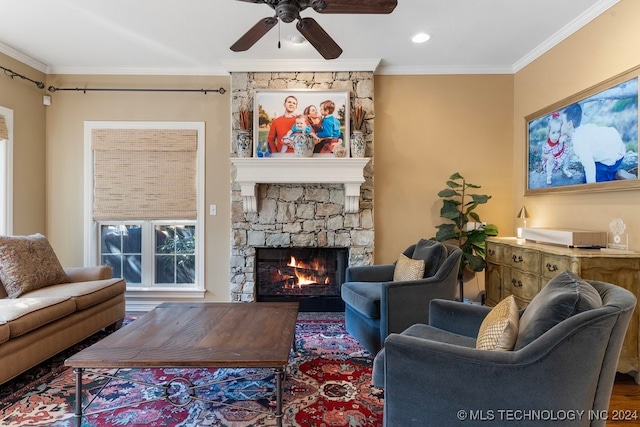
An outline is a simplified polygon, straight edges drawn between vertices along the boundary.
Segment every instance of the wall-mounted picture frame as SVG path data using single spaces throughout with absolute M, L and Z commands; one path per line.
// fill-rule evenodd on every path
M 638 177 L 638 81 L 640 66 L 628 71 L 554 104 L 525 118 L 526 144 L 525 152 L 527 169 L 525 195 L 567 192 L 610 191 L 640 189 L 640 181 Z
M 266 158 L 271 157 L 300 157 L 297 145 L 294 152 L 294 139 L 296 132 L 310 135 L 313 141 L 312 157 L 349 157 L 350 115 L 350 92 L 339 90 L 310 90 L 306 89 L 272 90 L 256 90 L 254 96 L 253 122 L 254 136 L 254 157 Z

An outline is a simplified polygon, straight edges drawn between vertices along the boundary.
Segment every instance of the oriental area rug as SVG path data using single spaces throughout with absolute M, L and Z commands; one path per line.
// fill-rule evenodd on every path
M 269 413 L 275 404 L 275 378 L 272 370 L 246 369 L 163 369 L 133 369 L 86 371 L 83 377 L 84 399 L 92 402 L 82 420 L 83 427 L 129 426 L 146 427 L 172 426 L 191 427 L 249 427 L 276 426 L 276 419 Z M 371 385 L 372 358 L 344 329 L 343 313 L 300 313 L 296 327 L 296 352 L 291 353 L 285 381 L 283 426 L 304 427 L 382 427 L 383 391 Z M 94 336 L 0 387 L 0 426 L 35 426 L 74 427 L 75 376 L 72 370 L 63 366 L 64 359 L 106 336 L 104 332 Z M 162 398 L 164 390 L 144 385 L 170 383 L 173 388 L 191 385 L 206 385 L 196 390 L 197 400 L 182 401 L 173 399 L 174 406 Z M 178 396 L 186 396 L 178 390 L 171 390 Z M 118 379 L 109 379 L 116 374 Z

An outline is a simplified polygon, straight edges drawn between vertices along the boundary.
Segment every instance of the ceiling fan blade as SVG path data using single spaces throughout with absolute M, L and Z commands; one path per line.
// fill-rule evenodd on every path
M 392 12 L 397 5 L 397 0 L 324 0 L 327 6 L 323 9 L 318 9 L 314 8 L 318 13 L 331 14 L 388 14 Z
M 340 56 L 343 51 L 340 47 L 324 30 L 313 18 L 307 18 L 309 17 L 298 20 L 296 27 L 300 32 L 314 47 L 325 59 L 334 59 Z
M 276 25 L 277 19 L 273 17 L 269 17 L 261 20 L 250 29 L 231 46 L 230 49 L 235 52 L 245 51 L 250 48 L 272 28 Z
M 265 0 L 237 0 L 240 1 L 254 3 L 265 3 Z

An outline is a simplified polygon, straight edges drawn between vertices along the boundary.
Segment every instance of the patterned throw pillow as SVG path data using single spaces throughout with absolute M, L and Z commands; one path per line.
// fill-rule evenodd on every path
M 45 236 L 41 234 L 26 236 L 0 236 L 0 280 L 4 286 L 9 298 L 16 298 L 27 292 L 54 284 L 68 283 L 69 279 Z
M 497 350 L 508 351 L 512 350 L 516 342 L 518 336 L 519 320 L 519 315 L 517 306 L 514 297 L 510 295 L 495 306 L 484 319 L 480 327 L 476 344 L 476 349 L 487 350 Z
M 394 281 L 406 281 L 422 279 L 424 274 L 425 266 L 425 260 L 414 260 L 408 257 L 403 254 L 401 254 L 396 264 L 394 271 Z

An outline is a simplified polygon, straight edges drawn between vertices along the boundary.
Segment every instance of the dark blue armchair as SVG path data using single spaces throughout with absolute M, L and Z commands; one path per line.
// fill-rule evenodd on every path
M 574 314 L 549 329 L 543 328 L 537 338 L 529 334 L 527 342 L 511 351 L 492 351 L 475 349 L 476 339 L 480 324 L 492 308 L 449 301 L 434 300 L 431 305 L 430 323 L 414 325 L 400 334 L 390 334 L 383 349 L 374 360 L 373 384 L 385 388 L 384 426 L 513 426 L 605 426 L 605 420 L 596 416 L 607 412 L 623 341 L 636 303 L 636 297 L 624 288 L 603 282 L 587 281 L 597 291 L 602 301 L 601 306 Z M 554 297 L 542 303 L 541 320 L 545 322 L 556 308 L 547 310 Z M 568 414 L 573 417 L 546 421 L 535 417 Z M 520 318 L 519 342 L 521 338 L 524 313 Z M 509 419 L 509 415 L 520 414 L 523 418 Z M 560 311 L 567 306 L 565 299 Z M 533 302 L 523 312 L 532 307 Z
M 351 267 L 347 269 L 346 280 L 341 289 L 341 296 L 345 303 L 345 325 L 347 332 L 351 335 L 371 353 L 375 355 L 382 347 L 385 339 L 392 332 L 400 332 L 415 323 L 427 323 L 429 316 L 429 303 L 434 298 L 453 300 L 456 296 L 458 271 L 462 253 L 459 247 L 424 239 L 406 249 L 403 254 L 409 258 L 425 260 L 425 276 L 417 280 L 394 281 L 394 271 L 397 263 L 381 265 Z

